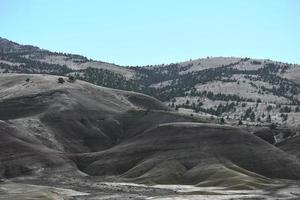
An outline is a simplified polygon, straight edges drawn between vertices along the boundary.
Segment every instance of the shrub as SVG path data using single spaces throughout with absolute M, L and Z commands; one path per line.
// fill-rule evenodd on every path
M 257 119 L 258 122 L 261 122 L 261 118 L 259 116 Z
M 221 118 L 220 121 L 221 124 L 225 124 L 225 122 L 224 118 Z
M 291 112 L 291 108 L 287 106 L 286 106 L 280 109 L 281 114 L 282 113 L 287 113 Z
M 288 114 L 283 114 L 283 113 L 280 115 L 282 119 L 282 121 L 287 121 L 288 117 Z
M 254 122 L 255 120 L 255 113 L 253 112 L 251 112 L 250 116 L 249 116 L 251 121 Z
M 271 124 L 270 124 L 269 128 L 274 130 L 275 129 L 277 128 L 277 125 L 273 123 Z
M 68 82 L 73 83 L 75 82 L 76 78 L 73 76 L 69 76 L 68 78 Z
M 270 105 L 268 105 L 266 109 L 267 111 L 271 111 L 273 107 Z
M 269 122 L 270 124 L 271 120 L 271 115 L 269 113 L 268 116 L 266 120 L 266 122 Z
M 58 77 L 58 83 L 60 83 L 62 84 L 66 81 L 64 79 L 60 77 L 59 79 Z

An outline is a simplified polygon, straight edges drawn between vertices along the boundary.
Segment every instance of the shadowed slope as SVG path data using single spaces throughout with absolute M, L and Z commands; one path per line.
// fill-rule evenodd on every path
M 233 186 L 230 184 L 233 174 L 238 175 L 237 179 L 243 182 L 241 177 L 253 177 L 249 179 L 257 180 L 261 178 L 257 173 L 272 178 L 300 179 L 300 163 L 282 151 L 253 135 L 236 128 L 209 124 L 189 123 L 171 123 L 169 124 L 163 124 L 141 133 L 105 151 L 82 155 L 79 163 L 84 163 L 82 169 L 89 174 L 94 175 L 119 175 L 130 180 L 145 182 L 164 183 L 169 183 L 200 184 L 203 180 L 206 184 L 213 185 L 223 184 Z M 220 179 L 216 183 L 216 176 Z M 269 182 L 264 177 L 264 181 Z
M 18 132 L 8 124 L 0 120 L 0 176 L 7 178 L 13 178 L 22 175 L 32 175 L 42 173 L 48 173 L 50 169 L 51 171 L 56 170 L 61 173 L 71 173 L 75 175 L 80 177 L 82 175 L 77 169 L 75 164 L 64 155 L 57 151 L 55 151 L 37 143 L 29 138 L 26 138 Z
M 1 152 L 0 157 L 0 176 L 5 177 L 12 177 L 42 172 L 46 168 L 59 168 L 63 171 L 76 171 L 76 165 L 67 157 L 67 153 L 78 153 L 95 151 L 99 151 L 113 146 L 120 139 L 119 135 L 122 131 L 118 122 L 112 118 L 132 109 L 138 110 L 141 109 L 149 109 L 147 106 L 140 103 L 135 105 L 135 102 L 130 102 L 129 98 L 143 99 L 147 100 L 149 106 L 154 109 L 168 110 L 165 106 L 155 99 L 141 94 L 99 87 L 81 81 L 77 81 L 73 83 L 66 82 L 63 84 L 57 83 L 58 77 L 46 75 L 2 75 L 0 78 L 0 120 L 1 124 L 0 131 L 1 135 L 0 148 Z
M 288 153 L 292 155 L 293 155 L 299 159 L 300 159 L 300 136 L 295 136 L 297 137 L 293 137 L 288 139 L 282 143 L 279 144 L 279 148 Z
M 223 125 L 196 123 L 204 120 L 173 113 L 156 99 L 141 94 L 99 87 L 81 81 L 58 83 L 56 76 L 36 75 L 7 75 L 0 77 L 0 108 L 2 112 L 0 116 L 1 123 L 0 136 L 0 175 L 5 178 L 16 177 L 31 174 L 42 174 L 46 171 L 51 173 L 51 169 L 60 174 L 73 173 L 77 177 L 82 175 L 77 169 L 91 176 L 112 176 L 113 180 L 149 183 L 178 184 L 192 184 L 204 186 L 224 186 L 232 188 L 250 188 L 264 187 L 272 183 L 271 178 L 300 179 L 300 162 L 293 157 L 245 130 Z M 31 81 L 25 81 L 28 77 Z

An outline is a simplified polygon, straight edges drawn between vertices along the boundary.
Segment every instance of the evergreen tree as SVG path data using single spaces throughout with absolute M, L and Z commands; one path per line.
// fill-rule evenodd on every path
M 222 124 L 225 124 L 225 121 L 223 117 L 220 119 L 220 123 Z
M 269 113 L 268 116 L 266 120 L 266 121 L 270 123 L 271 121 L 271 115 Z
M 255 120 L 255 113 L 253 111 L 250 115 L 250 119 L 253 123 Z

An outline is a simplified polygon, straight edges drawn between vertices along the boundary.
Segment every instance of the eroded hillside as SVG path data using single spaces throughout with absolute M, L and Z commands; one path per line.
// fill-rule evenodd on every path
M 0 124 L 0 149 L 0 175 L 5 184 L 0 186 L 0 190 L 8 197 L 19 197 L 12 189 L 18 187 L 31 190 L 24 194 L 33 199 L 38 195 L 52 199 L 60 197 L 66 199 L 73 195 L 87 199 L 91 199 L 105 195 L 122 195 L 127 198 L 146 199 L 154 195 L 172 195 L 179 192 L 169 189 L 148 187 L 147 185 L 166 184 L 186 184 L 201 187 L 213 186 L 229 190 L 252 189 L 274 190 L 278 187 L 287 187 L 286 183 L 278 179 L 287 179 L 292 182 L 300 179 L 300 161 L 294 157 L 299 154 L 296 147 L 291 149 L 290 141 L 297 141 L 297 136 L 290 132 L 282 143 L 275 146 L 273 133 L 267 135 L 268 131 L 277 131 L 277 136 L 285 133 L 279 130 L 239 127 L 217 124 L 210 119 L 197 116 L 184 115 L 173 111 L 155 98 L 141 94 L 97 86 L 78 80 L 73 81 L 66 77 L 46 75 L 4 74 L 0 76 Z M 119 182 L 133 182 L 146 185 L 135 185 L 117 184 Z M 26 184 L 45 185 L 48 187 L 28 186 Z M 61 190 L 54 187 L 73 189 L 79 191 Z M 102 182 L 115 182 L 116 186 L 111 183 Z M 13 185 L 17 183 L 26 185 Z

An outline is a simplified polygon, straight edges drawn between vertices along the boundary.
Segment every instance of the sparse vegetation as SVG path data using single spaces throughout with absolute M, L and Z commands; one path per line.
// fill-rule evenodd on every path
M 51 52 L 35 52 L 36 48 L 28 48 L 27 52 L 1 52 L 1 58 L 7 62 L 0 63 L 0 70 L 4 73 L 52 74 L 62 76 L 70 76 L 65 81 L 72 83 L 77 79 L 84 80 L 97 85 L 114 88 L 145 93 L 167 103 L 171 107 L 177 110 L 180 108 L 187 108 L 192 109 L 197 113 L 203 112 L 217 116 L 226 116 L 229 114 L 234 114 L 233 119 L 237 119 L 241 116 L 243 120 L 256 121 L 270 121 L 268 117 L 261 116 L 260 109 L 272 116 L 276 113 L 284 113 L 299 112 L 299 108 L 300 102 L 298 97 L 300 90 L 300 85 L 280 75 L 289 70 L 291 65 L 267 61 L 253 60 L 249 58 L 243 58 L 228 64 L 224 64 L 217 67 L 209 66 L 200 70 L 189 70 L 202 62 L 195 63 L 193 60 L 185 64 L 174 64 L 138 67 L 129 67 L 135 74 L 134 78 L 128 79 L 122 74 L 106 69 L 95 69 L 92 65 L 88 68 L 75 70 L 60 64 L 52 64 L 42 61 L 45 56 L 63 56 L 72 61 L 76 64 L 91 61 L 84 56 Z M 235 84 L 239 87 L 249 86 L 253 91 L 245 91 L 258 94 L 256 95 L 239 94 L 234 91 L 229 93 L 222 90 L 222 87 L 218 90 L 211 88 L 215 82 L 224 83 Z M 185 102 L 180 103 L 172 101 L 180 97 L 186 97 Z M 238 67 L 246 64 L 254 66 L 254 68 L 244 69 Z M 168 82 L 161 87 L 152 87 L 153 84 L 159 84 L 164 82 Z M 208 87 L 204 89 L 200 89 L 196 87 L 198 85 L 207 85 Z M 197 98 L 203 100 L 195 102 L 191 100 Z M 248 107 L 253 107 L 252 112 L 247 111 Z M 274 97 L 287 100 L 273 100 Z M 215 102 L 213 106 L 207 105 L 211 102 Z M 28 55 L 28 51 L 33 51 L 32 55 Z M 213 62 L 215 58 L 208 58 Z
M 287 106 L 283 107 L 280 109 L 281 114 L 282 113 L 290 113 L 291 112 L 291 108 Z
M 283 121 L 287 121 L 288 117 L 288 114 L 283 114 L 282 112 L 281 117 Z

